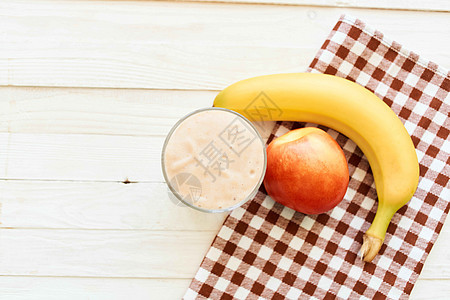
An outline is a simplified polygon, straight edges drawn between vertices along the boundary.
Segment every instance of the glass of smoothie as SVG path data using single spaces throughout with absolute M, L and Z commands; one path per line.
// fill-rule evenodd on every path
M 192 208 L 205 212 L 225 212 L 240 206 L 255 196 L 263 180 L 266 168 L 266 156 L 265 143 L 253 124 L 241 115 L 231 110 L 220 108 L 203 108 L 195 111 L 187 115 L 177 122 L 169 133 L 165 141 L 162 152 L 162 168 L 164 177 L 172 193 L 182 202 Z

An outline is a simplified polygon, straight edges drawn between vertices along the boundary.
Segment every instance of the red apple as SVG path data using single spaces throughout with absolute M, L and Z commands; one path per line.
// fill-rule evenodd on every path
M 348 165 L 342 149 L 330 135 L 321 129 L 313 127 L 307 127 L 293 130 L 272 141 L 267 148 L 267 168 L 264 180 L 264 185 L 269 195 L 276 201 L 297 211 L 307 214 L 318 214 L 328 211 L 341 202 L 346 192 L 349 181 Z

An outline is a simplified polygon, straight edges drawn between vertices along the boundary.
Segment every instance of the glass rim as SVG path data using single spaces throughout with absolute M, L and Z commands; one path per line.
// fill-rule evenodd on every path
M 216 107 L 208 107 L 195 110 L 189 113 L 178 120 L 173 126 L 169 132 L 166 137 L 162 148 L 161 157 L 161 166 L 165 182 L 174 196 L 181 202 L 187 206 L 196 210 L 209 213 L 221 213 L 231 211 L 241 206 L 250 200 L 254 198 L 262 184 L 265 176 L 267 165 L 267 160 L 266 145 L 263 139 L 255 126 L 245 117 L 241 114 L 232 110 L 224 108 Z M 223 111 L 234 114 L 243 120 L 253 129 L 256 134 L 257 138 L 261 143 L 263 147 L 264 164 L 261 176 L 251 193 L 244 199 L 234 205 L 230 207 L 219 209 L 208 209 L 199 207 L 183 199 L 183 198 L 175 189 L 170 182 L 171 181 L 168 177 L 167 172 L 165 166 L 165 153 L 167 145 L 172 135 L 182 122 L 193 115 L 206 111 L 211 111 L 209 110 L 214 110 Z

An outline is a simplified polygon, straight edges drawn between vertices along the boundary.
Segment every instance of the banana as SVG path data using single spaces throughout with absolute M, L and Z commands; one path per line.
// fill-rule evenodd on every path
M 261 76 L 239 81 L 226 88 L 217 95 L 212 106 L 225 108 L 238 112 L 252 121 L 299 121 L 320 124 L 336 130 L 353 140 L 360 148 L 368 159 L 374 178 L 378 199 L 378 206 L 375 218 L 364 236 L 361 252 L 364 261 L 370 262 L 378 253 L 383 243 L 388 226 L 395 212 L 409 201 L 415 192 L 419 179 L 419 166 L 415 148 L 409 135 L 399 118 L 384 102 L 371 92 L 358 84 L 339 77 L 323 74 L 301 73 L 289 73 Z

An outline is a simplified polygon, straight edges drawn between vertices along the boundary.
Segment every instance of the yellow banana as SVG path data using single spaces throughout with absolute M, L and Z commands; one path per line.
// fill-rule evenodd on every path
M 407 131 L 397 116 L 386 104 L 370 91 L 351 81 L 331 75 L 306 73 L 293 73 L 262 76 L 239 81 L 221 91 L 214 100 L 214 106 L 230 109 L 242 114 L 252 121 L 269 120 L 300 121 L 321 124 L 339 131 L 354 141 L 361 149 L 369 161 L 373 174 L 378 197 L 378 206 L 376 215 L 370 228 L 365 232 L 361 253 L 365 261 L 370 261 L 375 257 L 382 245 L 387 228 L 395 212 L 409 201 L 417 188 L 419 177 L 419 164 L 413 143 Z

